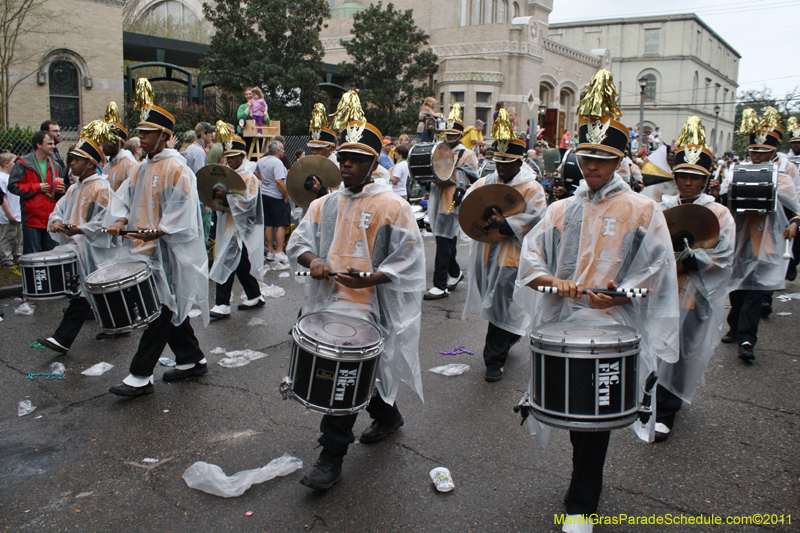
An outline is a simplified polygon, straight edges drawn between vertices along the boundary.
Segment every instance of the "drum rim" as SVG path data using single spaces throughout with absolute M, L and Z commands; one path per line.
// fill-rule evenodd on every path
M 114 292 L 135 286 L 152 276 L 152 270 L 149 264 L 143 261 L 131 261 L 123 263 L 117 263 L 98 269 L 86 276 L 85 283 L 87 291 L 94 294 L 102 294 Z M 138 271 L 134 274 L 114 281 L 96 282 L 91 282 L 90 278 L 94 275 L 104 270 L 124 264 L 140 264 L 144 265 L 144 269 Z
M 76 262 L 78 258 L 76 252 L 72 250 L 62 250 L 53 255 L 53 251 L 36 252 L 29 254 L 24 254 L 19 257 L 19 264 L 20 268 L 43 266 L 64 265 Z M 31 256 L 49 254 L 56 256 L 45 259 L 43 258 L 31 258 Z
M 622 357 L 628 357 L 638 355 L 642 352 L 639 346 L 639 341 L 636 341 L 636 346 L 632 346 L 625 351 L 612 351 L 586 352 L 565 352 L 549 351 L 545 349 L 534 349 L 533 344 L 531 347 L 531 354 L 538 354 L 565 359 L 590 359 L 599 360 L 614 359 Z M 612 346 L 599 346 L 599 348 L 609 348 Z
M 91 301 L 94 315 L 96 321 L 104 333 L 117 334 L 131 332 L 137 329 L 142 329 L 158 318 L 161 314 L 163 305 L 154 280 L 151 277 L 144 280 L 152 287 L 152 291 L 155 299 L 156 308 L 156 312 L 142 321 L 132 324 L 115 328 L 105 328 L 99 314 L 100 305 L 99 298 L 111 293 L 120 292 L 124 289 L 102 293 L 89 293 L 89 297 Z M 102 306 L 108 310 L 110 306 Z M 138 287 L 141 283 L 136 285 Z
M 600 348 L 604 348 L 641 342 L 642 337 L 638 331 L 634 328 L 620 324 L 597 325 L 597 329 L 602 329 L 603 327 L 612 328 L 620 332 L 626 332 L 632 334 L 631 338 L 623 339 L 618 335 L 614 335 L 600 338 L 603 340 L 597 342 L 593 340 L 581 343 L 577 341 L 571 340 L 562 335 L 561 340 L 553 340 L 543 337 L 550 334 L 540 332 L 542 329 L 559 325 L 570 325 L 581 328 L 582 324 L 578 322 L 551 322 L 539 326 L 532 331 L 529 336 L 531 345 L 537 342 L 551 346 L 566 347 L 578 347 L 582 346 Z M 553 339 L 557 339 L 557 335 L 552 335 Z
M 378 343 L 364 347 L 348 349 L 338 347 L 322 342 L 318 341 L 299 330 L 297 324 L 292 328 L 292 336 L 297 345 L 309 353 L 316 356 L 331 360 L 344 360 L 353 362 L 370 360 L 378 357 L 383 351 L 384 339 L 381 334 Z

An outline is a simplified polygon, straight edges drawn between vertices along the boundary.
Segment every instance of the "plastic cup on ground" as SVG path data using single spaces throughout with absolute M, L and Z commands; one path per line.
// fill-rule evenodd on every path
M 449 469 L 442 467 L 437 467 L 429 472 L 436 489 L 440 492 L 448 492 L 454 489 L 454 483 Z

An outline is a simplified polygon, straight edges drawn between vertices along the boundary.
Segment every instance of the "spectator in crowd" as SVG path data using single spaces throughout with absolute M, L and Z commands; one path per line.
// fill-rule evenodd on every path
M 214 128 L 209 122 L 200 122 L 195 126 L 194 131 L 196 139 L 185 151 L 185 156 L 187 161 L 187 165 L 195 174 L 203 167 L 207 165 L 207 152 L 214 139 Z
M 509 117 L 511 121 L 512 128 L 515 133 L 519 131 L 520 119 L 515 107 L 509 107 L 508 110 Z
M 284 153 L 283 143 L 273 139 L 267 146 L 267 155 L 258 161 L 256 173 L 262 182 L 261 192 L 263 197 L 265 236 L 268 251 L 266 257 L 268 261 L 274 261 L 285 264 L 288 269 L 288 259 L 284 252 L 285 232 L 290 223 L 290 207 L 288 193 L 286 187 L 287 170 L 282 161 Z
M 306 156 L 304 149 L 300 148 L 299 148 L 295 150 L 295 162 L 300 160 L 301 159 Z
M 473 126 L 468 127 L 465 131 L 461 142 L 467 150 L 474 151 L 474 143 L 479 142 L 483 143 L 484 139 L 482 133 L 485 126 L 484 122 L 477 119 Z
M 398 162 L 393 166 L 392 171 L 391 180 L 393 192 L 405 199 L 408 199 L 408 183 L 409 171 L 407 159 L 409 151 L 408 146 L 404 145 L 399 145 L 395 150 L 396 157 L 398 158 Z
M 182 137 L 182 142 L 181 146 L 177 149 L 181 155 L 185 156 L 187 151 L 192 145 L 196 143 L 197 137 L 193 130 L 189 130 L 184 133 Z
M 420 142 L 432 142 L 434 138 L 436 126 L 436 118 L 444 116 L 434 110 L 437 102 L 434 97 L 427 97 L 420 108 L 418 117 L 419 121 L 417 131 L 420 135 Z
M 638 137 L 633 137 L 633 138 L 630 143 L 631 150 L 634 154 L 638 153 L 639 149 L 639 142 Z
M 9 178 L 8 191 L 19 196 L 22 202 L 21 212 L 22 216 L 23 254 L 52 250 L 57 244 L 50 236 L 47 229 L 47 222 L 59 199 L 65 191 L 63 167 L 54 160 L 55 140 L 48 132 L 40 131 L 32 137 L 32 152 L 18 159 L 13 168 Z
M 141 161 L 142 157 L 142 150 L 139 137 L 134 136 L 129 138 L 127 142 L 124 143 L 123 148 L 124 149 L 130 152 L 137 161 Z
M 21 225 L 20 200 L 17 195 L 9 193 L 8 188 L 9 177 L 16 160 L 16 156 L 8 152 L 0 154 L 0 188 L 3 198 L 0 213 L 0 267 L 10 267 L 17 264 L 21 252 L 22 230 Z
M 246 102 L 240 105 L 237 112 L 237 119 L 238 123 L 237 128 L 237 133 L 242 134 L 242 127 L 246 121 L 252 118 L 250 111 L 251 103 L 250 103 L 253 98 L 253 94 L 251 88 L 245 88 L 244 94 Z
M 60 166 L 64 175 L 66 175 L 68 168 L 65 164 L 60 155 L 57 146 L 61 141 L 61 133 L 60 126 L 55 121 L 49 120 L 41 123 L 40 131 L 48 133 L 53 139 L 56 146 L 52 155 L 52 157 Z M 67 182 L 67 189 L 69 185 L 69 182 Z
M 382 149 L 379 158 L 379 164 L 388 170 L 392 168 L 393 164 L 392 160 L 389 155 L 393 148 L 393 143 L 390 137 L 384 137 Z
M 502 102 L 498 102 L 495 104 L 495 108 L 493 116 L 493 122 L 495 121 L 499 112 L 499 110 L 504 108 L 504 103 Z
M 559 145 L 559 149 L 561 158 L 562 158 L 566 152 L 571 146 L 572 140 L 569 129 L 566 129 L 563 134 L 560 141 Z
M 257 134 L 262 135 L 262 126 L 265 120 L 269 123 L 268 107 L 264 99 L 261 89 L 257 87 L 253 87 L 251 90 L 252 98 L 248 101 L 247 105 L 249 113 L 252 117 L 257 127 Z
M 539 166 L 536 160 L 537 154 L 536 150 L 532 149 L 527 151 L 527 156 L 525 160 L 525 163 L 530 166 L 537 176 L 537 179 L 540 180 L 543 174 L 543 167 Z
M 215 132 L 213 141 L 207 151 L 207 164 L 218 164 L 222 163 L 223 153 L 225 149 L 222 142 L 216 142 L 216 132 Z M 234 132 L 235 130 L 234 125 L 230 123 L 226 123 L 229 132 Z M 212 210 L 212 215 L 215 219 L 216 214 Z
M 286 142 L 284 137 L 282 135 L 278 135 L 273 138 L 274 141 L 281 143 L 282 147 L 282 155 L 280 159 L 284 166 L 287 171 L 290 170 L 292 163 L 285 151 Z

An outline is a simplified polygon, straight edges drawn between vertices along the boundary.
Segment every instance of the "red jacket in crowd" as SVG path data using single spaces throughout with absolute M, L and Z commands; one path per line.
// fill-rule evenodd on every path
M 8 187 L 9 192 L 17 195 L 21 198 L 22 224 L 32 228 L 46 229 L 49 217 L 63 193 L 55 193 L 55 178 L 60 178 L 66 181 L 62 167 L 53 158 L 48 158 L 46 180 L 50 187 L 50 193 L 41 192 L 41 178 L 35 167 L 35 156 L 33 152 L 19 158 L 15 164 L 9 178 Z

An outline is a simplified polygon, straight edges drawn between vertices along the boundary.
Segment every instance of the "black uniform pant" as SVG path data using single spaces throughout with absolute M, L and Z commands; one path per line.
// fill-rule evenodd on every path
M 665 388 L 659 385 L 656 391 L 656 421 L 663 424 L 672 430 L 677 413 L 682 406 L 682 399 Z
M 436 236 L 436 253 L 435 258 L 433 283 L 435 287 L 444 290 L 447 288 L 448 275 L 453 278 L 457 278 L 460 274 L 461 270 L 456 258 L 457 254 L 457 237 L 450 239 Z
M 488 327 L 483 355 L 484 361 L 487 369 L 492 370 L 500 370 L 504 365 L 509 355 L 510 349 L 521 337 L 496 326 L 490 322 Z
M 748 342 L 755 346 L 757 340 L 758 326 L 761 318 L 762 302 L 767 291 L 749 290 L 738 290 L 730 293 L 730 298 L 731 308 L 728 315 L 727 320 L 730 330 L 736 337 L 737 343 L 741 344 L 745 342 Z
M 243 247 L 240 261 L 235 271 L 231 272 L 229 277 L 224 284 L 216 284 L 215 305 L 229 305 L 230 301 L 232 288 L 235 276 L 238 277 L 240 283 L 244 289 L 247 298 L 251 300 L 260 296 L 260 290 L 258 282 L 250 273 L 251 267 L 246 247 Z
M 358 413 L 342 416 L 324 415 L 320 424 L 321 437 L 317 441 L 331 457 L 344 457 L 347 452 L 348 446 L 356 440 L 352 430 L 357 418 Z M 396 404 L 387 404 L 379 394 L 375 394 L 372 398 L 366 409 L 372 419 L 381 423 L 390 424 L 401 415 Z
M 204 357 L 188 317 L 178 327 L 172 324 L 172 312 L 167 306 L 162 306 L 161 313 L 144 331 L 140 340 L 138 349 L 134 356 L 130 366 L 130 374 L 139 377 L 150 377 L 167 343 L 174 354 L 178 365 L 196 363 L 200 362 Z
M 58 327 L 53 336 L 56 341 L 63 346 L 69 348 L 77 337 L 84 323 L 92 313 L 92 308 L 88 301 L 82 297 L 78 297 L 69 300 L 69 304 Z
M 610 437 L 610 431 L 590 432 L 570 431 L 570 438 L 573 448 L 573 470 L 570 484 L 565 501 L 567 514 L 576 515 L 590 515 L 597 512 L 602 486 L 604 464 Z

